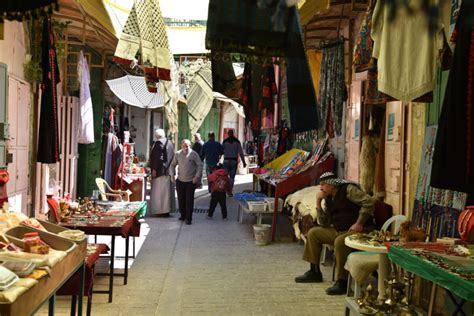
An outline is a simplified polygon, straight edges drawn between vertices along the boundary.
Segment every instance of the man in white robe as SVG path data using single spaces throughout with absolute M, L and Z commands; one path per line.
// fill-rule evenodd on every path
M 150 164 L 152 180 L 149 215 L 155 215 L 161 217 L 168 217 L 170 213 L 172 205 L 171 198 L 172 198 L 171 185 L 171 181 L 169 171 L 169 167 L 174 157 L 174 145 L 166 138 L 164 129 L 157 129 L 155 132 L 156 141 L 153 145 L 150 157 Z

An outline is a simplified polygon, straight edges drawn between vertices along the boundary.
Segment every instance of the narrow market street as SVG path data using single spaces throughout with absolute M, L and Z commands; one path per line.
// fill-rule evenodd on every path
M 145 218 L 141 228 L 141 234 L 137 241 L 137 258 L 130 262 L 128 285 L 123 286 L 123 278 L 115 276 L 113 303 L 107 303 L 107 294 L 94 294 L 93 298 L 92 315 L 276 315 L 342 315 L 344 310 L 344 296 L 327 296 L 324 290 L 331 285 L 332 266 L 321 266 L 325 279 L 323 283 L 298 284 L 294 282 L 294 277 L 306 271 L 309 265 L 301 259 L 303 246 L 291 240 L 290 229 L 283 227 L 283 232 L 280 236 L 281 241 L 265 246 L 255 245 L 252 227 L 256 220 L 253 216 L 245 214 L 241 225 L 237 220 L 238 203 L 232 198 L 228 198 L 229 221 L 223 221 L 218 207 L 212 220 L 206 219 L 206 213 L 193 214 L 193 223 L 190 227 L 179 221 L 176 213 L 170 218 Z M 56 315 L 70 315 L 70 297 L 57 297 Z M 195 209 L 208 209 L 209 197 L 204 188 L 196 192 Z M 251 175 L 237 176 L 235 193 L 251 188 Z M 96 276 L 94 290 L 105 289 L 109 278 Z M 123 239 L 118 238 L 118 255 L 124 252 Z M 45 304 L 37 315 L 47 315 L 47 304 Z M 272 217 L 264 216 L 263 223 L 270 223 Z M 118 259 L 118 266 L 123 265 L 124 260 Z M 88 299 L 84 298 L 84 311 Z

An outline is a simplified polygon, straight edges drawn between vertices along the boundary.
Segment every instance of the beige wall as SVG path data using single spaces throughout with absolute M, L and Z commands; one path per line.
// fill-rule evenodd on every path
M 8 65 L 8 70 L 9 74 L 21 79 L 24 79 L 23 69 L 23 65 L 25 61 L 26 54 L 26 50 L 25 35 L 22 23 L 18 22 L 5 21 L 4 30 L 4 40 L 0 40 L 0 62 Z

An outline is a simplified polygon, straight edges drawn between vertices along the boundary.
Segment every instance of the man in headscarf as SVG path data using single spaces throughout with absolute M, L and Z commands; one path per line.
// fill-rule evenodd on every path
M 335 295 L 346 294 L 347 286 L 348 272 L 344 268 L 347 257 L 351 253 L 351 248 L 347 247 L 344 241 L 345 237 L 358 232 L 364 232 L 372 230 L 374 225 L 373 219 L 373 215 L 375 200 L 361 189 L 359 185 L 337 177 L 331 172 L 326 172 L 320 176 L 320 191 L 316 197 L 318 216 L 318 221 L 320 225 L 309 230 L 304 250 L 303 259 L 310 263 L 310 269 L 302 275 L 295 278 L 295 282 L 300 283 L 322 282 L 323 280 L 319 265 L 321 252 L 323 244 L 329 244 L 334 245 L 335 259 L 337 280 L 334 285 L 326 290 L 327 295 Z M 321 207 L 323 199 L 325 202 L 325 209 Z
M 156 141 L 154 142 L 150 157 L 150 165 L 152 176 L 152 183 L 150 199 L 150 206 L 149 215 L 156 215 L 162 217 L 168 217 L 171 210 L 171 199 L 172 197 L 169 167 L 174 157 L 174 145 L 166 138 L 164 129 L 157 129 L 155 132 Z

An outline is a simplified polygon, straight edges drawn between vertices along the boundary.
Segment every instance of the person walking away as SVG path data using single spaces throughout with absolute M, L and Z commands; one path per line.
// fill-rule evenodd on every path
M 194 143 L 192 147 L 192 150 L 196 152 L 197 152 L 201 159 L 202 160 L 203 160 L 202 155 L 202 148 L 204 144 L 204 143 L 201 137 L 200 133 L 195 133 L 194 136 Z
M 230 180 L 226 171 L 221 164 L 217 164 L 214 168 L 213 172 L 208 176 L 208 180 L 212 189 L 210 205 L 208 214 L 207 219 L 212 219 L 215 209 L 218 203 L 220 204 L 223 220 L 227 220 L 226 194 L 231 192 L 230 184 Z
M 149 214 L 164 217 L 168 217 L 170 213 L 172 200 L 171 181 L 169 171 L 170 165 L 174 157 L 174 144 L 166 138 L 164 129 L 156 129 L 155 134 L 156 140 L 153 145 L 151 152 L 150 158 L 151 178 L 152 176 L 151 184 L 150 207 Z
M 367 232 L 373 229 L 374 224 L 373 220 L 373 216 L 375 201 L 372 197 L 360 189 L 359 185 L 337 177 L 331 172 L 325 172 L 320 177 L 320 191 L 316 196 L 318 221 L 321 226 L 314 227 L 309 230 L 306 243 L 304 249 L 303 260 L 310 262 L 310 270 L 302 275 L 295 278 L 295 282 L 299 283 L 322 282 L 323 280 L 319 265 L 320 261 L 320 256 L 323 244 L 330 244 L 334 245 L 337 280 L 334 285 L 326 290 L 327 295 L 337 295 L 346 294 L 347 288 L 348 271 L 344 269 L 345 262 L 352 249 L 346 246 L 344 241 L 345 237 L 358 232 Z M 326 210 L 323 210 L 321 205 L 323 199 L 326 204 Z
M 190 148 L 191 144 L 190 140 L 184 139 L 181 143 L 181 150 L 176 153 L 170 167 L 171 181 L 175 182 L 177 191 L 179 208 L 181 216 L 178 220 L 185 221 L 187 225 L 191 225 L 192 221 L 192 216 L 194 204 L 194 195 L 196 187 L 201 181 L 203 166 L 203 164 L 198 154 Z M 178 167 L 177 177 L 175 176 L 177 165 Z
M 203 145 L 202 150 L 202 159 L 205 163 L 206 172 L 207 178 L 211 174 L 214 168 L 218 163 L 220 158 L 223 154 L 223 146 L 219 142 L 215 141 L 215 136 L 214 132 L 208 132 L 208 141 Z M 211 187 L 208 182 L 208 190 L 211 194 Z
M 230 177 L 231 187 L 231 192 L 228 196 L 233 196 L 233 190 L 238 161 L 238 157 L 240 156 L 244 169 L 246 166 L 246 164 L 244 155 L 240 141 L 234 137 L 234 131 L 229 129 L 228 133 L 228 137 L 224 140 L 223 144 L 224 158 L 224 168 L 228 173 Z

